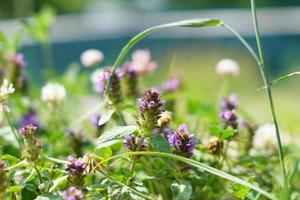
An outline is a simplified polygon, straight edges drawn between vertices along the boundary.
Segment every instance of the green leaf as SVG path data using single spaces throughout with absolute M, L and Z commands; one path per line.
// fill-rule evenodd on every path
M 49 192 L 51 192 L 55 190 L 55 189 L 61 185 L 65 184 L 66 182 L 67 184 L 67 180 L 68 176 L 64 176 L 62 177 L 61 177 L 53 181 L 53 184 L 49 190 Z
M 250 191 L 250 188 L 240 184 L 235 183 L 235 185 L 234 183 L 230 189 L 230 192 L 236 197 L 242 200 L 246 199 L 246 198 Z M 248 178 L 247 182 L 249 183 L 253 183 L 255 179 L 255 178 L 256 177 L 252 176 Z
M 103 125 L 110 120 L 110 119 L 115 111 L 114 109 L 103 109 L 105 110 L 101 113 L 101 117 L 98 123 L 99 126 Z
M 43 194 L 42 194 L 36 197 L 35 200 L 61 200 L 64 199 L 60 196 L 55 194 L 48 193 L 45 193 Z
M 96 154 L 100 157 L 106 159 L 104 158 L 109 158 L 112 154 L 112 150 L 110 148 L 106 147 L 99 149 L 96 150 Z
M 230 128 L 228 128 L 224 130 L 220 127 L 216 126 L 212 126 L 214 127 L 210 127 L 209 129 L 211 133 L 217 137 L 222 140 L 225 140 L 230 138 L 234 135 L 236 131 L 234 129 Z
M 4 160 L 10 163 L 15 163 L 20 162 L 20 159 L 15 157 L 16 156 L 8 155 L 10 154 L 5 154 L 1 156 L 1 160 Z
M 7 193 L 21 192 L 19 191 L 23 190 L 24 186 L 18 185 L 14 185 L 16 186 L 12 186 L 7 189 Z
M 149 150 L 153 151 L 169 153 L 172 153 L 172 149 L 166 138 L 163 136 L 158 134 L 158 135 L 151 136 L 149 139 Z M 173 159 L 166 158 L 168 159 L 163 160 L 166 161 L 169 165 L 170 166 L 174 165 L 174 163 Z
M 174 200 L 189 200 L 192 194 L 192 187 L 190 183 L 190 182 L 183 180 L 178 182 L 172 183 L 171 188 Z
M 100 162 L 107 162 L 110 160 L 118 158 L 125 156 L 139 155 L 150 156 L 156 156 L 168 158 L 172 158 L 173 159 L 187 164 L 217 176 L 231 181 L 249 188 L 259 193 L 272 200 L 277 200 L 277 198 L 273 195 L 254 185 L 235 176 L 231 175 L 227 173 L 200 162 L 187 158 L 172 154 L 162 152 L 144 151 L 139 151 L 137 152 L 128 152 L 116 155 L 102 161 Z
M 119 127 L 118 127 L 108 130 L 105 132 L 98 138 L 97 143 L 97 148 L 101 148 L 106 147 L 112 144 L 112 141 L 118 140 L 124 138 L 124 136 L 125 136 L 134 132 L 138 130 L 138 127 L 136 126 L 121 126 Z
M 143 31 L 131 39 L 123 48 L 117 58 L 115 62 L 112 70 L 112 74 L 114 74 L 116 70 L 121 64 L 124 58 L 128 52 L 134 45 L 147 36 L 151 33 L 161 29 L 175 27 L 189 27 L 193 28 L 206 27 L 217 27 L 223 25 L 223 21 L 216 19 L 207 19 L 203 18 L 205 19 L 193 19 L 174 22 L 160 25 L 149 28 Z M 108 95 L 108 93 L 109 89 L 110 90 L 112 79 L 113 76 L 111 76 L 107 84 L 104 95 L 106 99 Z

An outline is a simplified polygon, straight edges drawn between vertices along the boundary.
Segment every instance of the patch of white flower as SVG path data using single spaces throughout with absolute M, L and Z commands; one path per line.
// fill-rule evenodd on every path
M 277 141 L 276 136 L 275 125 L 271 123 L 267 123 L 269 124 L 264 124 L 258 127 L 253 138 L 252 144 L 252 148 L 250 154 L 258 154 L 256 153 L 266 154 L 275 151 L 277 147 Z M 287 144 L 291 142 L 291 140 L 289 136 L 281 131 L 280 132 L 280 133 L 282 144 Z
M 15 92 L 15 88 L 14 88 L 12 83 L 9 83 L 7 79 L 4 79 L 2 84 L 0 88 L 0 111 L 9 111 L 9 109 L 6 104 L 8 98 L 10 94 L 14 93 Z
M 90 49 L 83 52 L 80 57 L 81 62 L 84 67 L 91 67 L 96 65 L 102 62 L 104 58 L 104 56 L 102 52 L 96 49 Z
M 60 84 L 56 83 L 48 83 L 42 88 L 41 95 L 42 100 L 48 103 L 59 103 L 66 99 L 66 91 L 64 86 Z
M 240 74 L 240 68 L 239 64 L 235 61 L 231 59 L 221 59 L 216 66 L 216 70 L 215 68 L 217 74 L 223 76 L 227 75 L 231 75 L 236 76 Z

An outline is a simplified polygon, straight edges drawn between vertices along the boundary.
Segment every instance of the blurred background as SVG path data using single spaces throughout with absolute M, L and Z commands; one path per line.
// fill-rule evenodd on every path
M 53 64 L 57 73 L 64 73 L 70 64 L 79 62 L 80 55 L 85 49 L 94 48 L 104 51 L 105 59 L 103 66 L 111 65 L 121 49 L 129 39 L 144 29 L 154 25 L 190 18 L 214 18 L 221 19 L 243 35 L 248 42 L 254 47 L 255 41 L 250 9 L 250 1 L 238 0 L 116 0 L 0 0 L 0 30 L 10 36 L 21 27 L 20 20 L 27 19 L 46 6 L 52 7 L 57 14 L 55 22 L 51 29 L 50 42 L 51 46 L 50 50 L 53 58 Z M 270 118 L 264 92 L 257 90 L 263 85 L 257 67 L 247 51 L 231 34 L 220 28 L 187 29 L 173 28 L 175 29 L 159 31 L 148 37 L 137 45 L 136 48 L 148 48 L 152 51 L 154 60 L 159 63 L 159 70 L 147 81 L 152 85 L 164 79 L 163 72 L 167 77 L 170 66 L 183 79 L 185 95 L 204 100 L 209 102 L 215 98 L 223 83 L 215 73 L 215 67 L 218 61 L 223 58 L 230 58 L 236 60 L 241 66 L 241 75 L 230 82 L 230 89 L 240 95 L 241 104 L 259 123 L 270 122 Z M 300 0 L 266 0 L 257 2 L 262 36 L 266 59 L 271 79 L 295 71 L 300 71 L 300 27 L 299 23 L 300 15 Z M 300 118 L 300 112 L 299 99 L 300 95 L 299 86 L 300 80 L 297 76 L 285 81 L 274 87 L 276 105 L 280 120 L 280 124 L 288 133 L 300 132 L 299 122 Z M 32 83 L 44 83 L 43 68 L 44 64 L 42 47 L 29 37 L 24 36 L 21 50 L 24 54 L 28 64 L 27 72 Z

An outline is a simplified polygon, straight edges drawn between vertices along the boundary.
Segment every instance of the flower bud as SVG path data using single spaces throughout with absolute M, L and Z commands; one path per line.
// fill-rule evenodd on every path
M 67 190 L 66 189 L 63 193 L 64 200 L 83 200 L 84 196 L 82 190 L 80 190 L 73 186 L 69 187 Z
M 82 158 L 79 158 L 77 159 L 71 156 L 68 157 L 68 162 L 66 171 L 68 172 L 68 178 L 69 184 L 78 188 L 79 189 L 84 189 L 84 181 L 86 165 Z

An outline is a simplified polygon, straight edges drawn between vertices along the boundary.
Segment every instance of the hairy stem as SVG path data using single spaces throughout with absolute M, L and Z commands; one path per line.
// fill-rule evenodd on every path
M 263 80 L 266 90 L 269 103 L 272 116 L 272 119 L 275 127 L 276 137 L 278 145 L 278 152 L 282 170 L 284 185 L 287 189 L 288 185 L 288 178 L 286 172 L 285 166 L 283 149 L 281 141 L 279 129 L 275 111 L 271 89 L 266 75 L 266 71 L 265 66 L 266 68 L 265 61 L 260 36 L 259 26 L 258 26 L 256 10 L 255 5 L 255 0 L 251 0 L 251 9 L 253 22 L 255 30 L 256 39 L 260 60 L 260 68 L 262 75 Z

